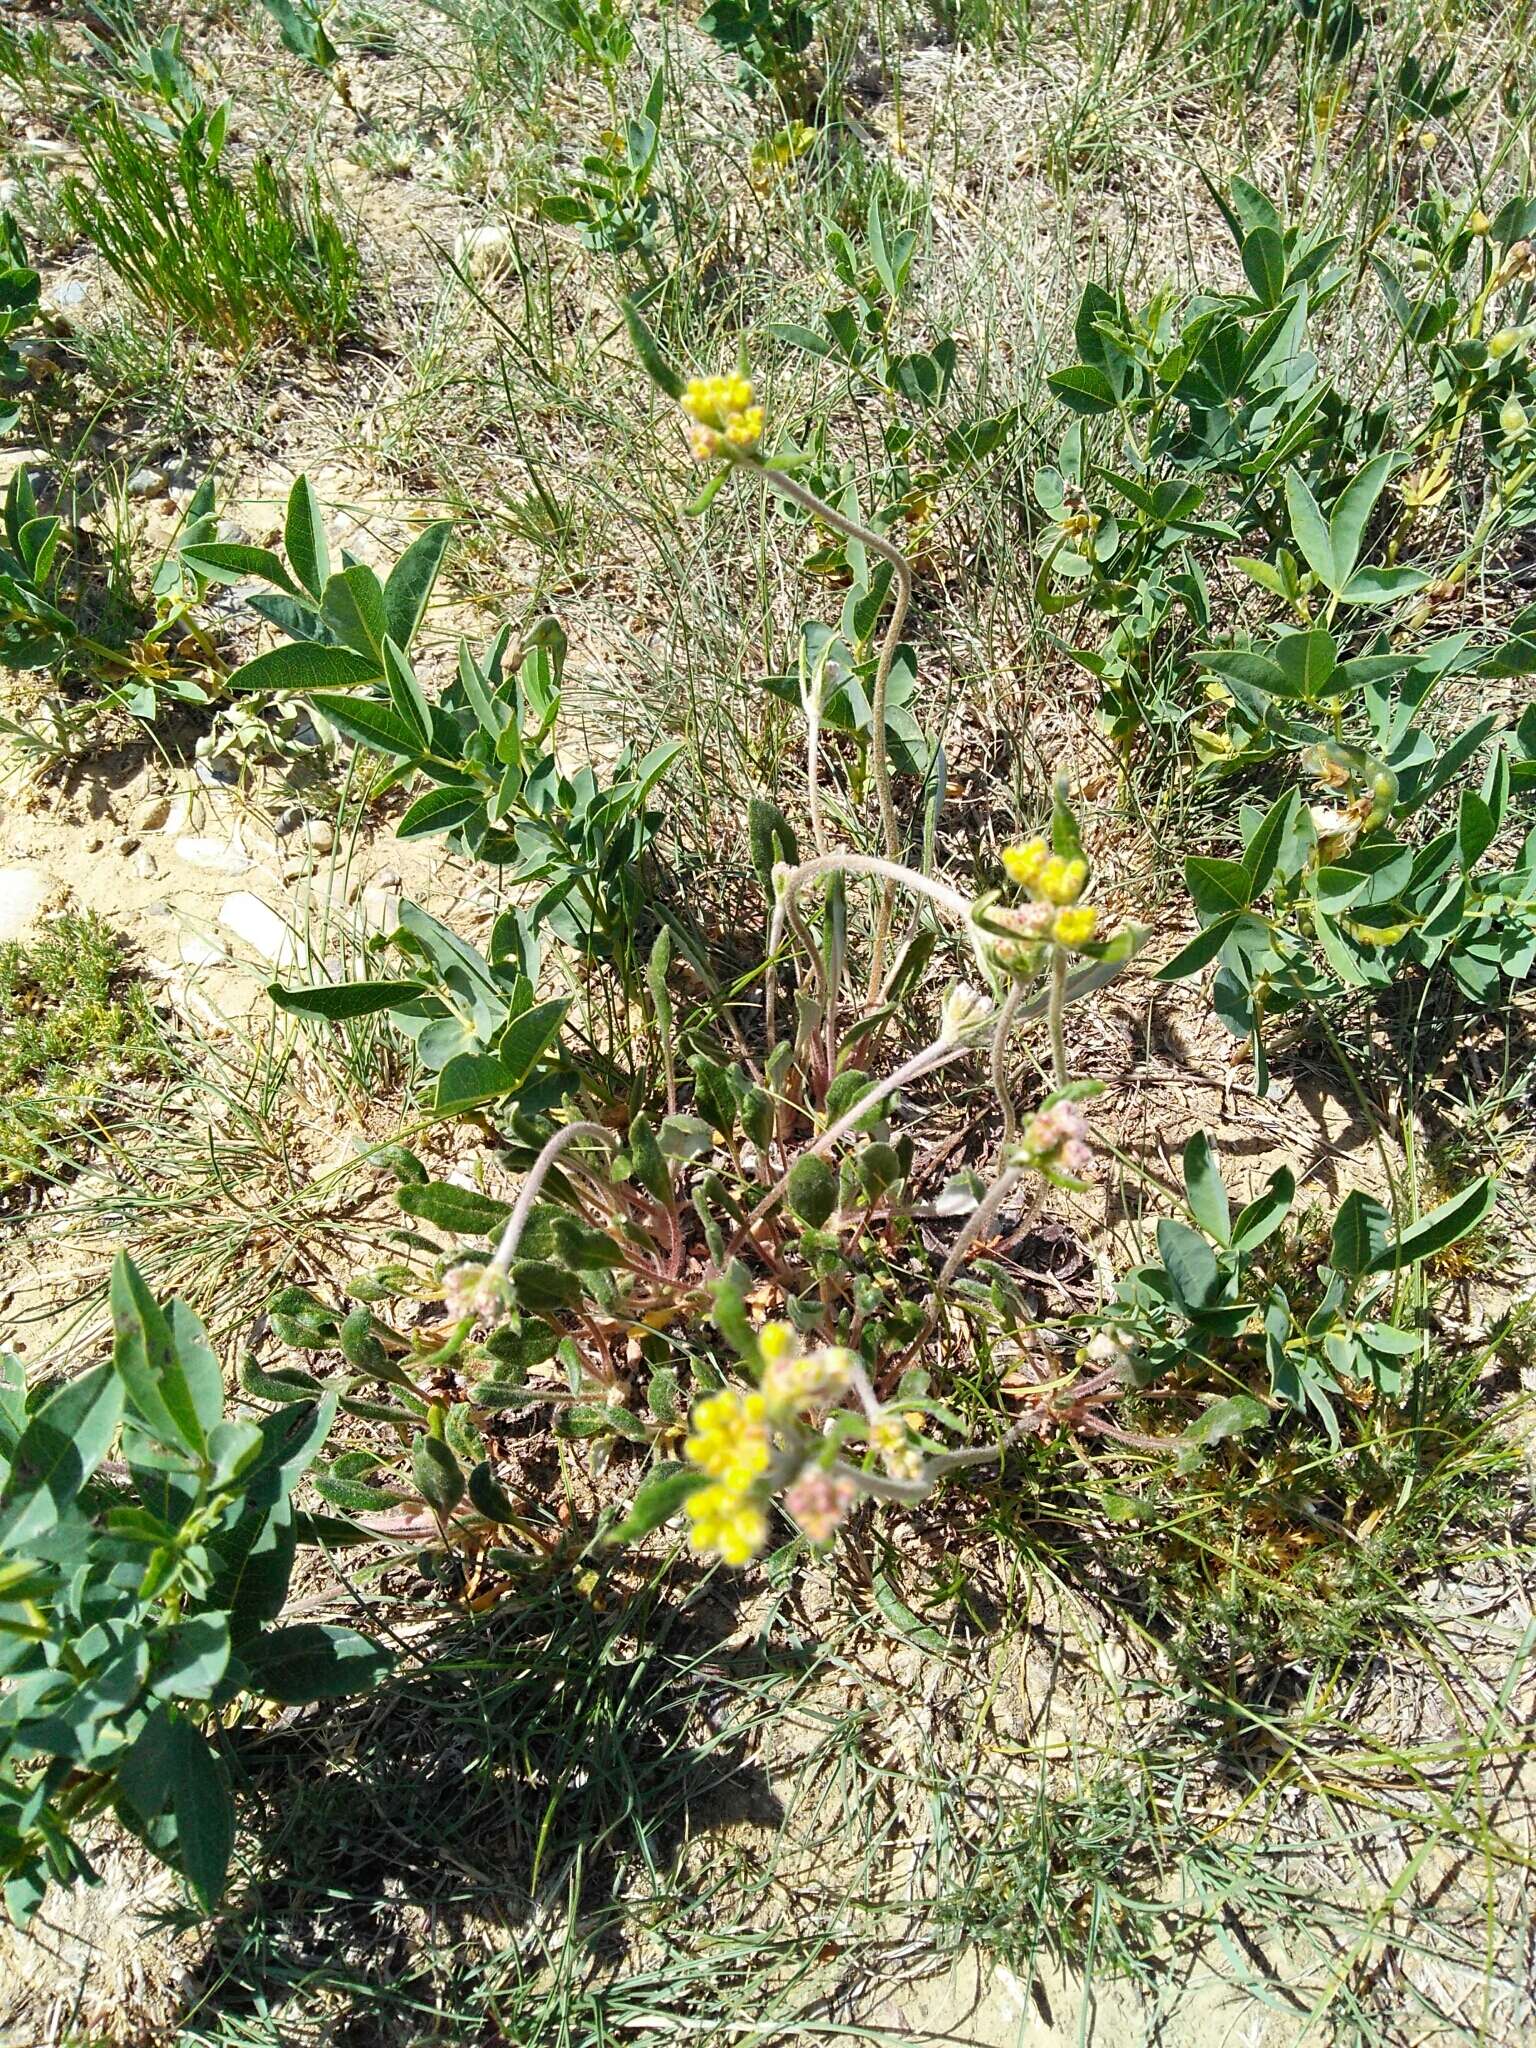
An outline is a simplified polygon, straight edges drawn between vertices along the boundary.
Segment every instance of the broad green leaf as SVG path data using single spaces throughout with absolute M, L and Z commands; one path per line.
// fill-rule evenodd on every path
M 1441 1253 L 1477 1228 L 1494 1208 L 1498 1195 L 1498 1181 L 1485 1176 L 1442 1204 L 1401 1234 L 1395 1243 L 1388 1244 L 1372 1264 L 1370 1271 L 1385 1271 L 1409 1267 Z
M 392 707 L 416 738 L 420 752 L 431 752 L 433 725 L 431 708 L 413 669 L 400 648 L 390 637 L 383 640 L 382 654 L 386 685 Z
M 447 832 L 470 821 L 485 808 L 486 799 L 479 790 L 454 787 L 439 787 L 427 791 L 410 805 L 397 824 L 396 837 L 403 839 L 431 836 Z
M 208 1340 L 205 1328 L 187 1303 L 178 1297 L 173 1297 L 165 1310 L 176 1353 L 199 1420 L 210 1438 L 221 1423 L 224 1412 L 224 1391 L 222 1367 Z
M 206 1450 L 207 1432 L 169 1323 L 139 1271 L 124 1252 L 119 1252 L 112 1267 L 109 1292 L 114 1337 L 113 1364 L 125 1387 L 131 1412 L 165 1445 L 199 1456 Z
M 1047 381 L 1052 392 L 1074 413 L 1091 416 L 1113 411 L 1117 403 L 1115 390 L 1104 370 L 1086 364 L 1077 364 L 1050 375 Z
M 330 574 L 329 556 L 321 507 L 307 476 L 300 476 L 293 485 L 287 505 L 284 532 L 284 543 L 289 563 L 301 584 L 319 602 Z
M 373 658 L 376 674 L 382 662 L 386 625 L 382 591 L 375 573 L 363 563 L 353 563 L 327 581 L 322 598 L 322 621 L 336 639 L 362 657 Z
M 271 693 L 306 692 L 340 688 L 377 680 L 381 672 L 378 661 L 345 648 L 324 646 L 306 640 L 277 646 L 245 663 L 228 678 L 228 688 L 237 691 L 253 690 Z
M 1465 787 L 1461 792 L 1457 834 L 1458 861 L 1465 872 L 1470 873 L 1496 837 L 1498 827 L 1488 803 L 1475 791 Z
M 1355 1277 L 1370 1271 L 1384 1249 L 1392 1244 L 1394 1237 L 1393 1219 L 1389 1211 L 1376 1199 L 1356 1189 L 1347 1194 L 1335 1217 L 1330 1241 L 1330 1262 L 1336 1271 Z
M 552 998 L 536 1005 L 512 1020 L 496 1041 L 496 1057 L 519 1079 L 525 1077 L 555 1040 L 570 1006 L 568 998 Z
M 213 1912 L 223 1894 L 234 1841 L 235 1820 L 232 1802 L 223 1772 L 206 1739 L 187 1721 L 173 1714 L 167 1733 L 170 1797 L 176 1835 L 176 1860 L 204 1912 Z
M 1308 631 L 1285 634 L 1273 644 L 1272 655 L 1290 687 L 1284 694 L 1305 700 L 1313 700 L 1321 693 L 1338 666 L 1338 647 L 1331 635 L 1319 628 Z
M 416 759 L 424 750 L 417 735 L 393 709 L 370 698 L 316 694 L 311 697 L 313 707 L 347 737 L 369 748 L 407 760 Z
M 1234 910 L 1245 911 L 1251 899 L 1251 881 L 1242 862 L 1208 856 L 1191 856 L 1184 863 L 1185 878 L 1196 907 L 1203 917 L 1221 917 Z
M 254 1690 L 271 1699 L 292 1705 L 342 1697 L 369 1690 L 393 1669 L 393 1655 L 351 1627 L 298 1622 L 265 1632 L 244 1650 L 244 1658 Z
M 1245 236 L 1241 246 L 1242 267 L 1255 296 L 1266 309 L 1277 305 L 1284 287 L 1286 268 L 1283 238 L 1272 226 L 1258 226 Z
M 1160 968 L 1153 970 L 1152 978 L 1161 981 L 1176 980 L 1196 971 L 1214 959 L 1239 923 L 1244 921 L 1244 913 L 1240 910 L 1230 912 L 1218 918 L 1199 932 Z
M 1161 1219 L 1156 1227 L 1159 1253 L 1181 1304 L 1187 1308 L 1197 1309 L 1211 1305 L 1220 1290 L 1221 1276 L 1215 1255 L 1203 1237 L 1188 1226 L 1174 1219 Z
M 396 1199 L 404 1211 L 454 1235 L 484 1236 L 500 1229 L 512 1212 L 512 1204 L 448 1182 L 431 1182 L 426 1184 L 406 1183 L 396 1189 Z
M 445 1062 L 440 1072 L 432 1105 L 441 1114 L 457 1114 L 485 1103 L 498 1100 L 513 1093 L 523 1077 L 495 1055 L 470 1051 L 455 1054 Z
M 1265 1403 L 1253 1395 L 1239 1394 L 1215 1399 L 1184 1430 L 1178 1441 L 1192 1449 L 1206 1450 L 1228 1438 L 1261 1426 L 1268 1421 L 1270 1412 Z
M 223 1613 L 202 1613 L 181 1622 L 165 1633 L 157 1646 L 150 1690 L 159 1698 L 210 1700 L 223 1677 L 230 1659 L 231 1643 L 228 1616 Z
M 1426 573 L 1412 568 L 1377 568 L 1365 567 L 1355 571 L 1339 594 L 1342 602 L 1349 604 L 1380 604 L 1424 590 L 1432 579 Z
M 383 594 L 385 625 L 388 636 L 401 650 L 408 650 L 425 614 L 453 529 L 452 520 L 429 523 L 399 558 L 386 581 Z
M 1330 527 L 1333 558 L 1339 581 L 1347 581 L 1355 569 L 1367 524 L 1392 467 L 1393 456 L 1381 454 L 1372 459 L 1343 491 L 1334 506 Z
M 1200 1130 L 1192 1135 L 1184 1148 L 1183 1169 L 1187 1200 L 1197 1223 L 1206 1234 L 1225 1246 L 1230 1240 L 1230 1213 L 1228 1200 L 1208 1134 Z
M 1295 811 L 1301 800 L 1299 791 L 1292 789 L 1276 799 L 1245 845 L 1242 863 L 1248 878 L 1250 900 L 1256 900 L 1265 894 L 1273 880 L 1285 846 L 1287 832 Z
M 1245 1255 L 1258 1247 L 1283 1223 L 1295 1199 L 1296 1185 L 1294 1175 L 1289 1167 L 1281 1166 L 1271 1177 L 1266 1189 L 1240 1212 L 1232 1228 L 1231 1245 L 1233 1250 Z
M 708 1476 L 696 1467 L 670 1462 L 659 1465 L 649 1472 L 637 1490 L 627 1515 L 608 1532 L 606 1539 L 611 1545 L 636 1541 L 671 1519 L 680 1511 L 691 1494 L 708 1482 Z
M 1331 591 L 1336 590 L 1343 579 L 1337 572 L 1330 529 L 1311 491 L 1298 471 L 1288 468 L 1285 478 L 1285 495 L 1293 536 L 1301 553 L 1316 576 Z
M 230 543 L 186 543 L 178 552 L 181 560 L 211 581 L 226 584 L 256 576 L 293 596 L 299 596 L 298 588 L 289 575 L 280 557 L 270 549 Z
M 280 1009 L 337 1022 L 357 1018 L 419 1000 L 424 993 L 422 983 L 396 980 L 289 989 L 275 983 L 268 986 L 268 995 Z
M 425 1432 L 417 1436 L 412 1447 L 412 1475 L 415 1485 L 423 1500 L 443 1516 L 451 1516 L 463 1497 L 465 1481 L 463 1472 L 449 1445 Z
M 111 1364 L 102 1364 L 59 1388 L 37 1409 L 19 1438 L 0 1500 L 0 1547 L 19 1549 L 55 1528 L 109 1450 L 124 1413 L 124 1387 Z

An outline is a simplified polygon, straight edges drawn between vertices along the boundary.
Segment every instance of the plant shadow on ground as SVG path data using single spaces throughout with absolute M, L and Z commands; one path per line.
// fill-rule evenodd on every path
M 716 1582 L 699 1613 L 664 1604 L 660 1581 L 615 1599 L 609 1611 L 565 1583 L 544 1587 L 521 1606 L 476 1620 L 454 1615 L 411 1639 L 396 1679 L 371 1696 L 232 1737 L 252 1828 L 244 1903 L 215 1932 L 186 2039 L 227 2039 L 245 2015 L 288 2011 L 281 2038 L 298 2041 L 320 2007 L 332 2016 L 323 2039 L 352 2044 L 393 2041 L 401 2000 L 451 2001 L 458 1990 L 475 2011 L 489 2009 L 479 1972 L 530 1993 L 622 1968 L 648 1899 L 665 1897 L 684 1845 L 702 1830 L 777 1826 L 783 1815 L 763 1769 L 744 1755 L 753 1716 L 741 1704 L 788 1690 L 812 1659 L 724 1647 L 731 1593 Z

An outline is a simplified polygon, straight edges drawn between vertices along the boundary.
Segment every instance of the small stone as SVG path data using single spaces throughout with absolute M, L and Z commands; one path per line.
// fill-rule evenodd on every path
M 395 893 L 381 891 L 368 886 L 362 892 L 360 904 L 366 922 L 371 926 L 385 933 L 392 932 L 399 925 L 400 909 L 400 897 Z
M 305 814 L 301 806 L 292 805 L 280 812 L 273 824 L 274 834 L 280 838 L 288 837 L 303 826 L 305 822 Z
M 0 869 L 0 942 L 21 938 L 39 915 L 51 891 L 50 880 L 40 870 L 23 867 Z
M 284 882 L 290 884 L 306 878 L 312 873 L 311 860 L 306 854 L 289 859 L 284 864 L 281 871 L 281 877 Z
M 156 793 L 141 799 L 135 806 L 130 819 L 134 828 L 138 833 L 159 830 L 167 823 L 171 809 L 170 798 L 164 793 Z
M 137 498 L 155 498 L 165 495 L 170 480 L 162 469 L 151 467 L 146 467 L 134 472 L 128 479 L 127 489 L 130 496 Z
M 100 853 L 106 843 L 101 835 L 93 835 L 84 842 L 86 852 L 90 854 Z
M 487 222 L 456 237 L 455 258 L 461 268 L 467 271 L 472 278 L 482 282 L 492 282 L 506 270 L 512 258 L 512 242 L 508 229 L 500 223 Z
M 210 871 L 232 874 L 246 873 L 254 864 L 238 842 L 208 837 L 184 837 L 175 842 L 177 856 L 189 865 Z
M 133 857 L 134 872 L 142 880 L 154 880 L 159 872 L 157 863 L 148 851 L 141 849 Z
M 238 892 L 225 899 L 219 913 L 219 922 L 265 961 L 276 967 L 288 967 L 299 957 L 300 947 L 296 937 L 279 915 L 259 898 L 248 892 Z
M 399 891 L 403 886 L 403 879 L 399 873 L 391 869 L 386 869 L 380 871 L 372 880 L 370 886 L 380 891 Z
M 304 826 L 304 836 L 310 848 L 317 853 L 326 853 L 332 850 L 335 840 L 334 829 L 328 821 L 323 819 L 312 819 Z
M 180 958 L 183 964 L 192 967 L 210 967 L 228 960 L 227 951 L 215 938 L 190 931 L 182 934 L 179 945 Z

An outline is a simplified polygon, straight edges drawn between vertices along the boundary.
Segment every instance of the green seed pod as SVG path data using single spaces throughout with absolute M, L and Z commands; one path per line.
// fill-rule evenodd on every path
M 859 1153 L 857 1161 L 862 1189 L 870 1200 L 877 1198 L 902 1178 L 902 1166 L 894 1145 L 880 1142 L 871 1142 Z
M 489 1462 L 483 1459 L 470 1469 L 467 1484 L 468 1499 L 475 1510 L 488 1520 L 498 1523 L 509 1523 L 517 1520 L 517 1509 L 494 1476 Z
M 416 1437 L 412 1450 L 412 1472 L 414 1482 L 423 1499 L 441 1515 L 450 1515 L 464 1494 L 464 1477 L 458 1462 L 446 1443 L 427 1433 Z
M 836 1209 L 838 1197 L 837 1176 L 826 1161 L 816 1154 L 803 1154 L 789 1173 L 785 1199 L 792 1213 L 801 1221 L 817 1229 L 825 1225 Z
M 362 1305 L 349 1313 L 340 1326 L 340 1347 L 347 1362 L 361 1372 L 376 1374 L 388 1368 L 388 1355 L 374 1329 L 374 1320 L 369 1307 Z

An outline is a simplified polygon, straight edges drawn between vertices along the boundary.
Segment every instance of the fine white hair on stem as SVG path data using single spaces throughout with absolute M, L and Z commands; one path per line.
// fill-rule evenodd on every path
M 565 1150 L 579 1139 L 586 1138 L 614 1147 L 618 1141 L 614 1133 L 603 1126 L 589 1121 L 577 1121 L 563 1127 L 546 1142 L 524 1182 L 513 1210 L 487 1269 L 505 1276 L 509 1271 L 538 1193 L 550 1169 Z

